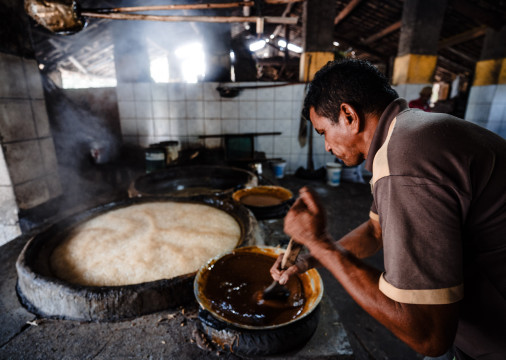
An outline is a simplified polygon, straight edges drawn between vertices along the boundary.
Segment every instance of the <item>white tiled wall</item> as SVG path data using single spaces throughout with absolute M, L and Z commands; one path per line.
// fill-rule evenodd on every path
M 419 94 L 422 89 L 427 86 L 432 86 L 432 84 L 428 83 L 426 84 L 404 84 L 393 86 L 392 86 L 397 92 L 399 96 L 407 100 L 408 102 L 415 99 L 419 98 L 420 96 Z
M 506 138 L 506 84 L 498 85 L 474 86 L 471 88 L 466 109 L 465 120 L 470 121 L 488 129 Z M 404 84 L 393 87 L 399 95 L 409 101 L 419 97 L 419 91 L 425 86 L 431 85 L 429 84 Z
M 287 162 L 286 173 L 294 173 L 299 166 L 307 167 L 307 145 L 302 149 L 298 143 L 297 138 L 304 95 L 304 84 L 270 87 L 265 87 L 268 83 L 237 83 L 229 84 L 207 83 L 188 84 L 178 83 L 160 84 L 138 83 L 120 83 L 117 87 L 118 102 L 123 138 L 124 142 L 144 146 L 166 140 L 179 140 L 184 147 L 197 143 L 210 147 L 224 146 L 221 138 L 198 139 L 198 135 L 235 134 L 257 132 L 282 132 L 277 136 L 256 136 L 255 141 L 255 150 L 265 152 L 267 158 L 284 158 Z M 314 132 L 313 158 L 316 169 L 324 165 L 328 161 L 333 161 L 334 157 L 324 151 L 324 139 Z M 217 86 L 256 86 L 262 88 L 250 89 L 243 89 L 237 97 L 231 98 L 220 97 Z
M 58 175 L 58 169 L 53 141 L 51 135 L 40 76 L 36 61 L 24 59 L 16 56 L 0 53 L 0 133 L 1 137 L 0 162 L 0 245 L 16 237 L 20 232 L 18 221 L 18 208 L 28 209 L 43 203 L 61 194 L 61 188 Z
M 497 85 L 473 86 L 470 91 L 465 117 L 465 119 L 482 126 L 506 138 L 506 84 L 501 84 Z

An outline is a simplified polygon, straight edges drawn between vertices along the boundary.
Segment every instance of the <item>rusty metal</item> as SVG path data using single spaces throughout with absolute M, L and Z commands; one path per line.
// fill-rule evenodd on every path
M 79 7 L 76 1 L 72 0 L 55 0 L 51 1 L 33 0 L 25 0 L 24 6 L 28 15 L 45 28 L 53 32 L 66 35 L 75 33 L 83 29 L 86 25 L 86 21 L 83 17 L 79 15 Z
M 285 17 L 267 16 L 263 17 L 251 16 L 177 16 L 142 14 L 132 14 L 128 12 L 142 11 L 165 10 L 194 9 L 217 9 L 235 7 L 250 7 L 255 3 L 251 1 L 228 3 L 181 5 L 152 6 L 116 8 L 88 9 L 81 9 L 76 0 L 54 0 L 50 1 L 36 0 L 25 0 L 25 9 L 28 15 L 33 18 L 36 22 L 52 32 L 60 34 L 72 34 L 81 30 L 86 26 L 86 18 L 98 18 L 116 20 L 136 20 L 151 21 L 174 22 L 195 22 L 228 23 L 246 22 L 255 23 L 260 22 L 290 25 L 295 25 L 299 19 L 295 17 Z

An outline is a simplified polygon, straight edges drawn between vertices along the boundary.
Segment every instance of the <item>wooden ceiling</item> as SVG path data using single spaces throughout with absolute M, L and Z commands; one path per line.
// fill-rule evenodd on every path
M 404 2 L 400 0 L 334 0 L 336 15 L 333 28 L 334 40 L 340 45 L 335 47 L 336 52 L 346 56 L 368 59 L 378 65 L 386 72 L 391 72 L 393 61 L 397 54 L 401 25 L 401 21 Z M 457 75 L 472 76 L 476 62 L 480 57 L 486 30 L 491 29 L 497 30 L 506 25 L 506 0 L 448 0 L 438 46 L 438 58 L 436 74 L 436 80 L 450 81 Z M 103 77 L 114 77 L 114 42 L 109 27 L 116 20 L 96 19 L 89 19 L 87 28 L 73 35 L 67 36 L 54 34 L 35 24 L 32 30 L 33 40 L 37 58 L 48 72 L 61 69 L 81 72 Z M 298 17 L 297 25 L 287 25 L 265 24 L 264 34 L 276 33 L 279 37 L 284 37 L 287 28 L 290 42 L 300 46 L 303 44 L 302 33 L 302 18 L 303 2 L 295 0 L 263 0 L 261 7 L 252 6 L 250 15 Z M 298 71 L 281 71 L 288 66 L 297 66 L 299 54 L 279 49 L 272 52 L 269 58 L 255 59 L 263 70 L 262 79 L 270 80 L 293 81 L 298 75 Z M 116 1 L 84 0 L 79 4 L 84 8 L 102 8 L 122 6 L 132 6 L 136 2 Z M 247 30 L 241 24 L 240 31 L 236 31 L 238 24 L 232 26 L 232 36 L 239 34 L 245 39 L 257 38 L 254 24 Z M 243 16 L 242 9 L 228 10 L 215 11 L 213 15 Z M 198 1 L 198 3 L 211 2 L 230 2 L 228 1 Z M 174 0 L 164 4 L 183 3 Z M 183 15 L 193 15 L 192 11 L 186 11 Z M 244 31 L 249 31 L 249 36 L 244 37 Z M 141 5 L 148 5 L 145 1 Z

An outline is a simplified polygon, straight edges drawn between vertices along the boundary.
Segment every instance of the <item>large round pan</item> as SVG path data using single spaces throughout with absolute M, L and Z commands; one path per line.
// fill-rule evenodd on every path
M 245 206 L 250 209 L 258 220 L 262 220 L 280 218 L 284 217 L 295 200 L 293 194 L 290 190 L 280 186 L 270 185 L 265 185 L 261 186 L 256 186 L 237 190 L 232 195 L 233 200 Z
M 213 276 L 212 265 L 224 256 L 239 254 L 243 252 L 252 252 L 265 255 L 275 259 L 284 251 L 280 248 L 268 247 L 250 246 L 236 249 L 221 255 L 211 260 L 200 268 L 196 275 L 194 282 L 194 294 L 198 302 L 202 308 L 210 313 L 216 318 L 234 327 L 251 330 L 270 330 L 286 326 L 305 318 L 312 313 L 321 301 L 323 294 L 323 282 L 317 270 L 311 269 L 305 273 L 298 276 L 302 282 L 305 296 L 305 303 L 302 311 L 297 317 L 286 322 L 273 325 L 261 326 L 252 326 L 232 321 L 214 311 L 211 304 L 214 299 L 207 298 L 203 290 L 208 279 Z
M 193 290 L 193 280 L 196 272 L 169 279 L 163 279 L 139 284 L 120 286 L 88 286 L 72 284 L 56 277 L 51 270 L 50 259 L 52 252 L 76 226 L 94 217 L 109 211 L 136 204 L 151 202 L 174 201 L 201 203 L 221 209 L 233 216 L 241 227 L 241 238 L 237 246 L 255 244 L 258 238 L 258 225 L 255 219 L 247 209 L 224 199 L 220 199 L 203 197 L 199 200 L 167 197 L 155 198 L 128 199 L 103 205 L 80 213 L 55 224 L 38 234 L 27 243 L 17 260 L 16 267 L 18 276 L 17 289 L 23 304 L 33 313 L 46 317 L 90 321 L 117 321 L 179 306 L 194 301 Z
M 157 171 L 141 176 L 132 182 L 128 191 L 130 197 L 151 196 L 175 196 L 188 197 L 206 195 L 204 196 L 226 195 L 230 196 L 236 190 L 247 187 L 256 186 L 258 183 L 258 177 L 253 173 L 249 171 L 235 167 L 212 165 L 191 165 L 187 166 L 175 166 L 162 170 Z

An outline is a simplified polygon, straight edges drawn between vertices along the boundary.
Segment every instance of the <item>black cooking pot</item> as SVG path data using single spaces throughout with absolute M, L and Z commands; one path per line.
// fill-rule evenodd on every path
M 236 293 L 242 291 L 243 295 L 248 293 L 248 289 L 241 286 L 239 290 L 229 292 L 225 286 L 229 283 L 235 286 L 238 278 L 237 274 L 221 274 L 215 265 L 224 260 L 229 261 L 221 265 L 231 265 L 230 259 L 237 256 L 236 264 L 242 262 L 245 254 L 270 257 L 272 264 L 283 250 L 278 248 L 253 246 L 238 248 L 212 259 L 198 271 L 194 281 L 194 294 L 200 306 L 199 317 L 203 333 L 212 341 L 223 349 L 245 356 L 261 356 L 277 354 L 301 347 L 310 339 L 317 327 L 319 316 L 319 304 L 323 295 L 323 283 L 317 271 L 313 269 L 299 275 L 305 300 L 300 310 L 296 315 L 286 318 L 278 314 L 286 308 L 274 315 L 273 322 L 266 325 L 255 325 L 250 323 L 250 315 L 236 316 L 236 310 L 233 305 L 234 297 L 238 296 L 241 302 L 243 298 Z M 223 291 L 227 294 L 224 307 L 225 312 L 220 311 L 221 296 L 213 297 L 213 291 L 208 291 L 208 285 L 213 284 L 218 277 L 224 285 Z M 251 269 L 245 268 L 244 272 L 254 273 L 253 277 L 259 276 L 259 269 Z M 274 313 L 278 311 L 276 306 Z M 250 274 L 245 277 L 250 278 Z M 230 308 L 234 309 L 229 312 Z
M 283 218 L 291 207 L 295 200 L 293 194 L 290 190 L 280 186 L 268 185 L 258 186 L 237 190 L 232 195 L 233 200 L 245 206 L 250 209 L 258 220 L 274 219 L 279 218 Z
M 50 257 L 53 251 L 69 234 L 75 227 L 92 218 L 110 211 L 136 204 L 167 201 L 199 203 L 215 207 L 226 212 L 234 217 L 240 225 L 241 235 L 238 246 L 255 243 L 258 231 L 256 220 L 247 209 L 229 200 L 209 197 L 194 198 L 190 200 L 183 198 L 159 197 L 135 198 L 103 205 L 70 217 L 50 227 L 29 240 L 19 256 L 16 265 L 18 277 L 17 290 L 22 302 L 31 312 L 44 317 L 91 321 L 115 321 L 138 316 L 186 304 L 195 300 L 192 289 L 195 272 L 169 279 L 163 279 L 139 284 L 120 286 L 86 286 L 73 284 L 57 278 L 51 270 Z
M 230 195 L 236 190 L 247 187 L 256 186 L 258 182 L 258 177 L 252 172 L 238 168 L 225 166 L 205 165 L 191 165 L 187 166 L 175 166 L 165 169 L 153 172 L 139 177 L 130 186 L 129 193 L 130 197 L 145 196 L 179 196 L 186 197 L 206 195 L 210 196 L 215 195 Z

